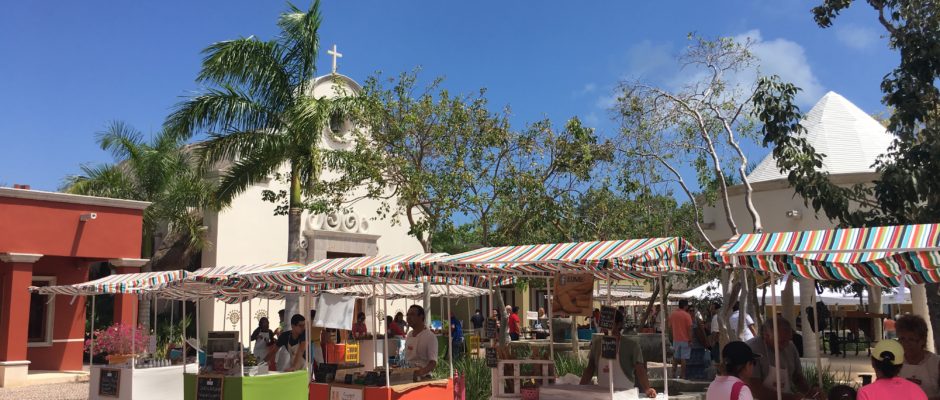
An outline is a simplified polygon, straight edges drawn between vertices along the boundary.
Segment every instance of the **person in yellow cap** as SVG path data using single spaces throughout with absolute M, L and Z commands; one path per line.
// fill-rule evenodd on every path
M 871 352 L 872 356 L 871 362 L 876 374 L 876 381 L 860 389 L 857 396 L 857 400 L 881 400 L 886 399 L 927 400 L 927 396 L 921 388 L 916 384 L 898 376 L 904 364 L 904 349 L 897 340 L 887 339 L 879 341 Z

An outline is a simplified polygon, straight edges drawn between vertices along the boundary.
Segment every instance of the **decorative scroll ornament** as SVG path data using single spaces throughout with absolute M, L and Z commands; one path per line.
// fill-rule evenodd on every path
M 227 316 L 228 321 L 232 324 L 232 326 L 233 330 L 237 328 L 237 325 L 240 320 L 240 312 L 237 310 L 230 310 Z

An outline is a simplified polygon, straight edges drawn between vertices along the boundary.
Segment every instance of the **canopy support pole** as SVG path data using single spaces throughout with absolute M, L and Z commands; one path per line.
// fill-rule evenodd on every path
M 243 338 L 244 331 L 243 327 L 244 321 L 244 299 L 243 294 L 241 290 L 239 290 L 239 300 L 241 300 L 239 304 L 239 313 L 240 317 L 239 322 L 239 342 L 240 372 L 240 378 L 244 378 L 244 345 Z
M 90 338 L 89 345 L 90 343 L 89 356 L 89 369 L 93 364 L 94 349 L 95 339 L 94 335 L 95 313 L 95 300 L 96 296 L 92 294 L 91 299 L 91 311 L 90 334 Z
M 664 313 L 667 313 L 667 297 L 665 283 L 662 275 L 658 279 L 660 285 L 661 301 L 660 318 L 661 322 L 660 326 L 661 334 L 662 362 L 664 387 L 665 398 L 669 398 L 669 384 L 667 360 L 666 339 L 666 319 Z
M 186 338 L 187 334 L 186 311 L 186 301 L 185 296 L 181 302 L 182 306 L 181 316 L 182 346 L 183 373 L 186 374 L 187 357 L 187 343 Z
M 820 389 L 823 389 L 822 365 L 821 358 L 822 346 L 819 311 L 817 306 L 819 301 L 813 301 L 813 306 L 815 323 L 813 335 L 816 337 L 816 356 L 815 358 L 817 370 L 817 382 Z M 817 293 L 813 290 L 814 295 Z
M 552 360 L 553 376 L 554 374 L 554 364 L 555 360 L 554 353 L 554 333 L 553 320 L 554 316 L 553 312 L 552 283 L 551 278 L 545 278 L 546 281 L 547 293 L 548 298 L 546 300 L 548 307 L 548 318 L 549 340 L 550 340 L 549 344 L 550 358 Z
M 771 296 L 772 304 L 772 312 L 771 321 L 773 322 L 774 362 L 775 366 L 776 394 L 777 400 L 782 400 L 782 395 L 780 375 L 780 354 L 779 337 L 778 332 L 780 328 L 777 318 L 777 312 L 776 279 L 774 273 L 769 271 L 771 282 L 771 291 L 775 295 Z M 817 375 L 821 375 L 821 371 L 817 371 Z
M 614 400 L 614 384 L 613 375 L 614 377 L 613 360 L 608 358 L 608 368 L 610 372 L 609 375 L 609 388 L 611 400 Z M 610 274 L 608 271 L 606 278 L 607 287 L 606 306 L 612 306 L 611 301 L 612 296 L 611 291 L 612 284 L 611 283 Z M 612 329 L 611 334 L 617 341 L 616 347 L 617 351 L 616 355 L 619 356 L 620 338 L 620 333 Z
M 136 336 L 138 325 L 137 323 L 139 315 L 139 306 L 134 308 L 135 317 L 132 320 L 134 324 L 132 327 L 132 338 L 131 355 L 132 353 L 131 362 L 131 370 L 133 371 L 136 367 L 136 359 L 137 355 L 136 348 Z M 138 306 L 140 302 L 140 294 L 136 294 Z
M 448 353 L 450 368 L 450 372 L 449 379 L 452 379 L 454 375 L 453 358 L 453 346 L 454 346 L 452 334 L 454 327 L 450 322 L 452 318 L 451 317 L 451 310 L 450 287 L 449 281 L 446 285 L 446 289 L 447 295 L 446 294 L 447 311 L 446 315 L 448 319 L 449 323 L 448 336 Z
M 378 367 L 378 355 L 379 351 L 377 351 L 378 340 L 377 336 L 379 332 L 377 318 L 378 320 L 378 312 L 377 301 L 375 297 L 376 293 L 376 286 L 373 282 L 372 287 L 372 307 L 371 314 L 373 325 L 373 331 L 372 340 L 374 348 L 376 348 L 376 351 L 373 351 L 373 369 Z M 383 352 L 387 360 L 389 353 L 387 347 Z
M 391 353 L 389 346 L 388 337 L 390 334 L 390 330 L 387 322 L 388 320 L 386 316 L 386 326 L 384 338 L 384 344 L 386 355 L 383 364 L 385 368 L 385 384 L 386 388 L 390 387 L 390 367 L 388 361 L 388 357 Z M 383 314 L 388 316 L 387 307 L 388 294 L 387 291 L 387 282 L 384 278 L 382 282 L 383 294 Z M 393 320 L 392 323 L 396 323 Z
M 310 290 L 308 287 L 304 292 L 303 310 L 302 310 L 305 322 L 306 353 L 304 365 L 308 372 L 308 382 L 315 380 L 315 372 L 313 367 L 314 349 L 311 343 L 315 343 L 312 336 L 311 305 L 311 295 Z M 328 362 L 326 354 L 324 352 L 324 362 Z M 325 343 L 321 348 L 327 347 Z

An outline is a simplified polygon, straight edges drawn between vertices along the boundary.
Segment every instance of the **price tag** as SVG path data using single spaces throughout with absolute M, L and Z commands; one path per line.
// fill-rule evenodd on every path
M 617 309 L 613 307 L 607 306 L 602 306 L 600 311 L 600 315 L 599 328 L 606 329 L 610 330 L 614 328 L 615 320 Z
M 616 359 L 617 355 L 617 343 L 618 341 L 616 337 L 608 336 L 604 336 L 601 340 L 601 357 L 604 359 Z

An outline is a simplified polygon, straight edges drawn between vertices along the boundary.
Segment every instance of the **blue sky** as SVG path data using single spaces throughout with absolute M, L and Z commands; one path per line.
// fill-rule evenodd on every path
M 873 11 L 861 1 L 837 20 L 835 28 L 818 29 L 809 11 L 818 1 L 590 1 L 471 1 L 324 1 L 323 5 L 322 53 L 318 64 L 321 72 L 328 73 L 331 63 L 324 49 L 335 43 L 344 56 L 339 63 L 340 72 L 360 81 L 377 71 L 393 75 L 421 66 L 423 77 L 446 76 L 445 88 L 463 93 L 486 87 L 493 107 L 511 106 L 513 122 L 518 126 L 547 117 L 559 122 L 576 115 L 607 134 L 615 128 L 605 108 L 615 83 L 624 78 L 662 81 L 675 78 L 674 58 L 686 44 L 686 34 L 693 31 L 704 36 L 750 36 L 765 71 L 777 73 L 807 90 L 800 100 L 805 111 L 825 92 L 833 89 L 869 113 L 881 111 L 879 81 L 897 62 L 897 55 L 888 49 Z M 163 1 L 10 2 L 0 16 L 0 184 L 26 183 L 43 190 L 57 190 L 64 176 L 78 172 L 79 164 L 109 162 L 110 156 L 96 147 L 93 135 L 112 120 L 123 120 L 146 132 L 157 131 L 172 105 L 197 88 L 194 79 L 198 71 L 202 49 L 213 42 L 248 35 L 270 38 L 276 33 L 275 19 L 285 4 L 277 1 Z M 750 145 L 750 159 L 759 160 L 767 151 Z

